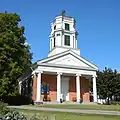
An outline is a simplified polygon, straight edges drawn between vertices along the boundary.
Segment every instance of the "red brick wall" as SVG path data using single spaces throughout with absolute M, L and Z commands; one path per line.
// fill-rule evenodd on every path
M 89 80 L 85 79 L 87 78 L 81 77 L 80 80 L 81 78 L 80 82 L 81 80 L 80 85 L 81 91 L 80 89 L 81 93 L 82 94 L 80 94 L 82 99 L 83 99 L 84 102 L 89 102 L 90 101 L 89 90 Z M 69 86 L 69 97 L 70 101 L 72 101 L 74 97 L 75 99 L 76 97 L 76 77 L 70 77 Z
M 70 77 L 69 84 L 69 100 L 72 101 L 74 97 L 75 99 L 76 97 L 76 78 L 74 77 Z
M 32 98 L 34 102 L 36 100 L 37 90 L 37 76 L 34 75 L 33 77 L 33 81 L 32 92 Z
M 84 102 L 90 102 L 90 98 L 89 89 L 89 80 L 83 77 L 81 79 L 80 85 L 81 83 L 81 96 Z
M 49 84 L 49 88 L 50 92 L 49 96 L 52 101 L 56 101 L 56 96 L 57 92 L 56 94 L 57 88 L 57 84 L 56 75 L 52 75 L 42 74 L 42 79 L 41 83 L 45 82 L 45 83 Z M 43 97 L 43 96 L 42 95 L 42 97 Z

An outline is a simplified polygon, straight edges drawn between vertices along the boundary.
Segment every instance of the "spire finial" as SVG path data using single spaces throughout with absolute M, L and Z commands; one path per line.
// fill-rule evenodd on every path
M 64 16 L 66 12 L 65 10 L 62 10 L 61 15 Z

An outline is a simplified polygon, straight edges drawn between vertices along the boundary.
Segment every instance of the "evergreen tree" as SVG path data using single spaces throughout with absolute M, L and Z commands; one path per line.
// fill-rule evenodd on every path
M 109 99 L 112 99 L 112 96 L 118 95 L 120 92 L 120 88 L 119 90 L 120 86 L 120 81 L 117 76 L 117 71 L 115 70 L 113 71 L 112 69 L 108 68 L 105 67 L 105 68 L 102 72 L 100 71 L 97 72 L 97 77 L 98 75 L 97 80 L 97 88 L 98 94 L 100 97 L 101 98 L 106 99 L 106 98 L 108 99 L 108 103 L 109 103 Z

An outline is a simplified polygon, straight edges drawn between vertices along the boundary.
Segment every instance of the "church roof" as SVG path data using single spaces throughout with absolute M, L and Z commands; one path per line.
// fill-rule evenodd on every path
M 67 67 L 74 68 L 85 69 L 94 70 L 98 70 L 98 67 L 94 64 L 90 62 L 84 58 L 78 55 L 70 49 L 66 51 L 52 56 L 45 58 L 36 62 L 37 66 L 45 65 L 46 67 L 46 65 L 51 66 Z

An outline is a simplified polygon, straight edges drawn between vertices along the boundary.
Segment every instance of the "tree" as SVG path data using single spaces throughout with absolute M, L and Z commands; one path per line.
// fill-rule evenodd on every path
M 103 72 L 99 71 L 97 73 L 97 82 L 96 80 L 97 86 L 97 91 L 100 98 L 105 99 L 106 97 L 105 90 L 105 86 L 104 88 L 105 84 L 104 83 Z
M 120 101 L 120 74 L 118 72 L 116 82 L 116 87 L 114 88 L 116 88 L 114 97 L 117 98 L 115 99 Z
M 27 43 L 26 45 L 26 39 L 24 35 L 24 27 L 19 25 L 20 21 L 21 21 L 20 16 L 14 13 L 15 14 L 11 13 L 4 12 L 6 13 L 0 13 L 0 97 L 3 98 L 4 96 L 8 96 L 17 95 L 18 93 L 18 83 L 17 78 L 23 74 L 31 65 L 31 64 L 32 55 L 30 51 L 30 47 Z
M 112 99 L 112 96 L 115 96 L 120 91 L 119 86 L 120 88 L 120 82 L 117 77 L 117 71 L 115 70 L 113 71 L 112 69 L 108 68 L 105 67 L 105 70 L 101 71 L 103 72 L 99 71 L 97 73 L 97 77 L 98 75 L 97 80 L 97 88 L 99 97 L 105 99 L 107 98 L 109 104 L 109 99 Z

